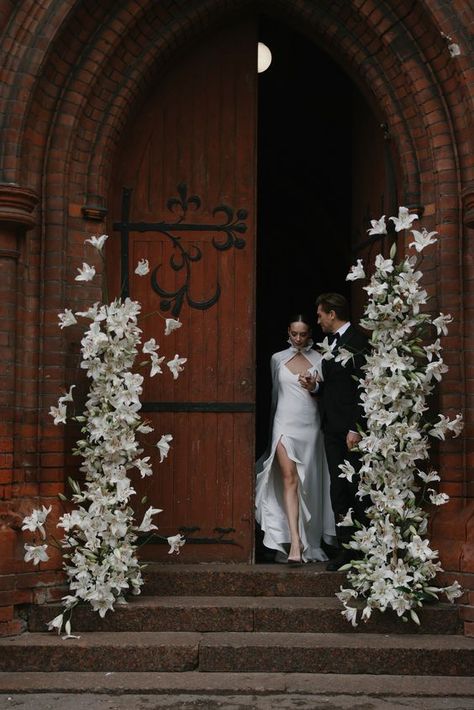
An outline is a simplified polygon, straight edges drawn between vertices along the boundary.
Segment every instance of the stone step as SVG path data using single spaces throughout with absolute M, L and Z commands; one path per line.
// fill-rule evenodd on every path
M 257 632 L 253 633 L 229 632 L 204 634 L 183 632 L 83 632 L 78 639 L 64 640 L 50 633 L 26 633 L 21 636 L 0 639 L 0 672 L 68 672 L 72 671 L 139 672 L 191 671 L 236 673 L 240 672 L 368 674 L 411 675 L 415 669 L 418 675 L 447 675 L 470 676 L 474 667 L 474 639 L 458 635 L 411 635 L 352 634 Z
M 149 563 L 144 572 L 145 583 L 142 592 L 147 596 L 155 595 L 164 596 L 279 596 L 327 597 L 332 596 L 338 591 L 345 578 L 343 573 L 325 571 L 326 563 L 312 563 L 293 568 L 283 564 L 226 564 L 222 563 L 194 564 L 159 564 Z
M 169 596 L 165 597 L 132 597 L 127 605 L 116 605 L 115 612 L 109 612 L 103 620 L 87 605 L 76 607 L 73 613 L 72 624 L 75 632 L 90 631 L 186 631 L 207 632 L 230 631 L 239 632 L 278 631 L 282 632 L 339 633 L 359 632 L 372 633 L 409 633 L 450 634 L 463 633 L 456 606 L 448 604 L 435 604 L 426 606 L 419 614 L 421 622 L 420 628 L 412 622 L 404 622 L 394 614 L 375 612 L 369 621 L 354 628 L 341 615 L 342 605 L 336 597 L 180 597 Z M 28 625 L 30 633 L 44 631 L 48 622 L 61 612 L 61 606 L 57 604 L 30 607 Z
M 39 693 L 43 699 L 47 693 L 77 695 L 80 708 L 80 696 L 94 694 L 94 698 L 113 696 L 110 707 L 117 707 L 117 697 L 141 694 L 156 696 L 186 694 L 188 700 L 179 707 L 190 707 L 189 695 L 199 694 L 200 700 L 199 707 L 207 707 L 204 697 L 219 696 L 208 707 L 221 707 L 219 700 L 229 702 L 230 696 L 264 696 L 279 694 L 281 702 L 281 696 L 295 695 L 328 696 L 320 699 L 316 707 L 343 707 L 334 700 L 338 694 L 345 697 L 344 707 L 367 707 L 360 696 L 380 697 L 385 699 L 402 696 L 406 703 L 398 707 L 430 707 L 429 698 L 443 697 L 443 704 L 435 707 L 452 708 L 468 707 L 461 700 L 474 696 L 474 683 L 471 677 L 449 676 L 324 674 L 312 673 L 211 673 L 191 671 L 182 673 L 150 672 L 73 672 L 51 673 L 27 672 L 0 673 L 0 691 L 1 695 L 29 694 L 32 700 L 31 705 L 21 707 L 38 707 Z M 149 697 L 152 707 L 161 707 L 154 698 Z M 300 707 L 281 703 L 272 707 Z M 348 696 L 353 696 L 353 705 L 347 705 Z M 136 708 L 140 705 L 129 702 L 127 708 Z M 417 700 L 424 697 L 426 704 L 418 705 Z M 7 707 L 16 707 L 14 697 Z M 389 709 L 384 702 L 383 707 Z

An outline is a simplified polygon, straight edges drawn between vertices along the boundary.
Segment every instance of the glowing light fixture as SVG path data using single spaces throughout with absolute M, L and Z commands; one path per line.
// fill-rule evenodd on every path
M 268 69 L 271 63 L 272 59 L 272 55 L 270 50 L 263 42 L 258 42 L 258 61 L 257 65 L 258 73 L 262 73 Z

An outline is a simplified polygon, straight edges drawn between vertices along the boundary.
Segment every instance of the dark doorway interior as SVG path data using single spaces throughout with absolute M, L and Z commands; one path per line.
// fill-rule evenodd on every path
M 259 39 L 270 47 L 273 57 L 270 69 L 259 75 L 258 124 L 258 192 L 257 281 L 257 411 L 256 452 L 259 457 L 267 444 L 270 395 L 269 359 L 272 353 L 286 348 L 286 323 L 291 314 L 304 311 L 314 321 L 314 300 L 319 293 L 330 290 L 347 293 L 346 275 L 352 260 L 350 244 L 352 179 L 351 174 L 352 109 L 354 85 L 335 62 L 306 37 L 270 19 L 261 18 Z M 313 332 L 316 343 L 322 337 L 316 327 Z

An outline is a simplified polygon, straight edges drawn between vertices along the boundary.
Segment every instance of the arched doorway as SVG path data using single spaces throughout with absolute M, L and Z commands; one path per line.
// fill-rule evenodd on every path
M 161 346 L 160 354 L 189 358 L 178 383 L 165 374 L 146 385 L 143 409 L 158 433 L 172 433 L 174 440 L 169 458 L 160 464 L 156 450 L 148 450 L 156 473 L 151 479 L 135 478 L 136 497 L 163 509 L 159 531 L 165 537 L 179 530 L 189 538 L 180 559 L 187 561 L 219 560 L 250 561 L 253 557 L 253 511 L 254 461 L 264 448 L 267 432 L 269 393 L 268 360 L 271 352 L 285 347 L 285 322 L 292 310 L 311 312 L 316 294 L 324 290 L 348 291 L 345 278 L 359 233 L 353 226 L 361 204 L 353 205 L 353 171 L 361 169 L 354 146 L 376 122 L 346 74 L 309 39 L 271 19 L 254 16 L 231 28 L 221 29 L 190 46 L 152 89 L 127 131 L 114 168 L 109 231 L 114 237 L 107 258 L 117 265 L 110 278 L 115 293 L 121 285 L 155 317 L 141 320 L 146 338 L 156 337 Z M 256 46 L 258 37 L 272 46 L 273 64 L 257 83 Z M 368 163 L 376 164 L 377 186 L 384 185 L 384 165 L 376 160 L 377 138 L 370 137 L 363 153 Z M 384 205 L 383 188 L 374 195 L 371 179 L 360 190 L 366 210 Z M 167 338 L 161 337 L 165 317 L 179 318 L 184 326 Z M 166 549 L 156 537 L 146 549 L 146 556 L 166 560 Z M 144 280 L 133 273 L 139 258 L 148 258 L 152 271 Z M 364 132 L 357 123 L 357 111 L 361 112 Z M 364 168 L 358 182 L 363 184 L 368 171 Z

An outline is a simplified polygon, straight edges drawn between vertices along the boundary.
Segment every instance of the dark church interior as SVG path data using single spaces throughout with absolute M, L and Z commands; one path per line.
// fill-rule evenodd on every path
M 263 17 L 260 22 L 259 37 L 272 51 L 272 62 L 268 70 L 260 74 L 258 81 L 257 312 L 256 322 L 257 382 L 256 453 L 259 457 L 267 444 L 270 391 L 269 359 L 272 353 L 285 348 L 287 321 L 293 314 L 303 312 L 315 321 L 315 299 L 319 293 L 332 290 L 347 293 L 346 275 L 351 262 L 351 148 L 352 134 L 351 105 L 355 88 L 350 79 L 332 59 L 307 38 L 275 20 Z M 320 340 L 321 333 L 316 326 L 313 333 L 315 341 Z

